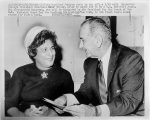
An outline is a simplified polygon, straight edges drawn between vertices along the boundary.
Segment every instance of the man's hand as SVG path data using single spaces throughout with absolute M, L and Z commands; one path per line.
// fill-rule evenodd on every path
M 61 96 L 54 100 L 55 103 L 61 106 L 66 106 L 67 102 L 66 96 L 64 95 L 62 96 Z M 54 107 L 54 109 L 55 109 L 57 113 L 61 114 L 65 112 L 64 111 L 58 108 Z
M 96 108 L 97 107 L 88 105 L 80 104 L 82 105 L 77 105 L 67 106 L 65 109 L 64 107 L 64 111 L 71 113 L 73 116 L 96 116 Z

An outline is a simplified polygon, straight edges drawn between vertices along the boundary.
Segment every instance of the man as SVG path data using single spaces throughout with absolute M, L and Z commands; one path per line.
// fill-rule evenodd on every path
M 82 83 L 79 90 L 73 94 L 66 94 L 60 97 L 55 100 L 58 104 L 67 105 L 64 111 L 68 112 L 75 116 L 109 116 L 132 115 L 143 115 L 143 110 L 144 88 L 144 63 L 141 56 L 136 52 L 128 48 L 117 43 L 112 43 L 115 41 L 111 37 L 111 31 L 109 26 L 101 19 L 93 19 L 91 18 L 86 20 L 81 24 L 80 33 L 80 48 L 83 48 L 88 58 L 85 60 L 84 64 L 85 76 L 84 83 Z M 62 111 L 56 110 L 61 113 Z M 101 82 L 103 79 L 103 83 Z

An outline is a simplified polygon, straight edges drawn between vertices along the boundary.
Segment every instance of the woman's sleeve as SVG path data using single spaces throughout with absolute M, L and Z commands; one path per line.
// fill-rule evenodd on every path
M 14 107 L 18 107 L 18 104 L 21 90 L 22 86 L 22 82 L 21 77 L 22 76 L 20 71 L 18 68 L 13 74 L 12 79 L 11 77 L 10 82 L 8 88 L 5 92 L 5 110 L 6 112 L 9 108 Z
M 11 77 L 10 73 L 6 70 L 5 71 L 5 92 L 8 88 Z
M 71 74 L 68 72 L 67 72 L 65 76 L 67 77 L 65 77 L 64 86 L 64 94 L 67 93 L 74 93 L 74 82 L 73 82 Z

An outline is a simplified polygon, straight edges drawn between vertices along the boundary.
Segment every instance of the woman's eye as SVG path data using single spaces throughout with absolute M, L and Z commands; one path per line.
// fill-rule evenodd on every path
M 42 52 L 46 52 L 47 50 L 45 47 L 42 51 Z
M 53 50 L 56 48 L 54 46 L 50 48 Z

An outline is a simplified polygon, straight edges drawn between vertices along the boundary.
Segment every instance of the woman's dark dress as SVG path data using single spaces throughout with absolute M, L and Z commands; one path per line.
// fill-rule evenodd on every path
M 31 104 L 36 105 L 37 107 L 42 105 L 46 105 L 50 107 L 48 103 L 45 102 L 41 99 L 44 97 L 53 100 L 65 93 L 73 93 L 74 91 L 74 84 L 70 73 L 64 69 L 60 67 L 56 66 L 54 66 L 50 69 L 46 71 L 43 71 L 39 70 L 33 63 L 31 64 L 30 64 L 20 67 L 14 71 L 14 73 L 11 79 L 11 81 L 9 85 L 9 90 L 6 91 L 6 110 L 11 107 L 16 107 L 20 109 L 21 111 L 25 111 L 25 109 L 29 108 Z

